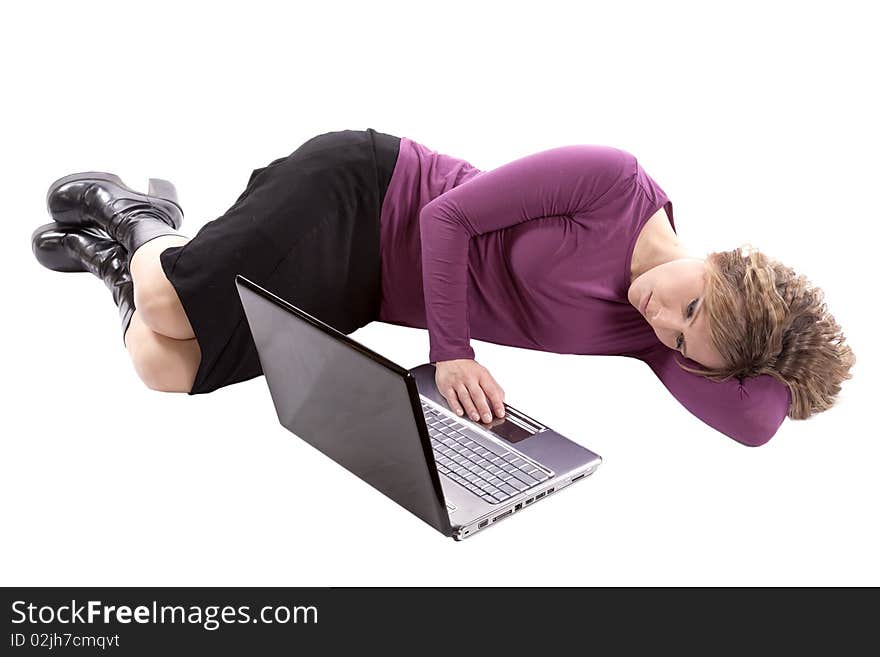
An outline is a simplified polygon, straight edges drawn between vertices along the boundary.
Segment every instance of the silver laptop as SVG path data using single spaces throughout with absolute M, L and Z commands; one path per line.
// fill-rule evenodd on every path
M 407 370 L 242 276 L 238 275 L 235 280 L 280 424 L 445 535 L 461 541 L 544 500 L 595 472 L 602 458 L 506 403 L 505 416 L 483 424 L 455 414 L 435 386 L 435 366 L 429 363 Z

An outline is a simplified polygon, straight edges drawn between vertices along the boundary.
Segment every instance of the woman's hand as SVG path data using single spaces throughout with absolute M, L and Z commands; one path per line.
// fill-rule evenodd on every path
M 438 389 L 453 410 L 461 416 L 465 410 L 474 421 L 492 422 L 494 409 L 496 417 L 504 417 L 504 392 L 485 367 L 470 359 L 457 359 L 446 361 L 440 361 L 435 364 L 436 369 L 435 380 Z

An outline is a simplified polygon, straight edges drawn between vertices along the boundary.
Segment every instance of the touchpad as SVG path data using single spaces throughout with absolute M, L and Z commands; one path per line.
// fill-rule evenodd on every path
M 505 416 L 502 418 L 495 418 L 489 423 L 480 423 L 485 429 L 502 438 L 511 443 L 517 443 L 538 433 L 546 428 L 520 412 L 510 408 L 509 406 L 505 405 Z

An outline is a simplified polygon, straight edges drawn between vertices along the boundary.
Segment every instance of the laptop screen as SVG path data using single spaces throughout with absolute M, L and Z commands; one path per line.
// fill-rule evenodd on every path
M 432 526 L 448 535 L 452 532 L 443 500 L 439 478 L 433 465 L 430 445 L 420 437 L 414 413 L 422 414 L 413 377 L 402 368 L 242 276 L 236 276 L 236 284 L 259 355 L 262 368 L 281 424 L 295 434 Z

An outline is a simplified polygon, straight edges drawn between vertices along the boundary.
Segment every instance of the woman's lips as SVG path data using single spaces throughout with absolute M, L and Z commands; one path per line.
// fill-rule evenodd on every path
M 646 317 L 646 312 L 648 304 L 653 293 L 653 291 L 651 291 L 647 296 L 646 294 L 646 298 L 640 310 L 642 314 Z

